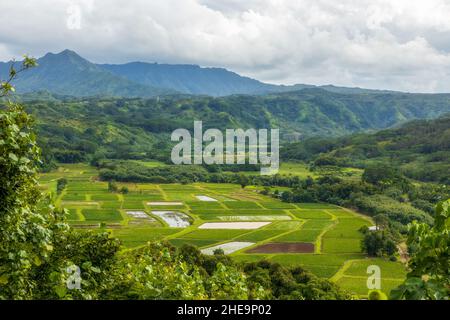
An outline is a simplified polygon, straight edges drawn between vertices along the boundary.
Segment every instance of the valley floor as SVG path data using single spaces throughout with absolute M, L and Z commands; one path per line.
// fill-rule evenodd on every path
M 57 205 L 69 209 L 68 221 L 74 228 L 83 229 L 106 230 L 122 241 L 125 250 L 141 246 L 149 241 L 165 240 L 176 246 L 191 244 L 197 246 L 206 254 L 210 254 L 217 248 L 222 248 L 224 252 L 239 261 L 255 261 L 266 259 L 285 265 L 301 266 L 318 276 L 330 279 L 346 290 L 361 296 L 367 295 L 367 266 L 378 265 L 381 271 L 381 290 L 387 293 L 403 281 L 406 273 L 403 264 L 378 258 L 368 258 L 361 252 L 360 243 L 362 235 L 358 230 L 363 226 L 373 225 L 369 218 L 347 209 L 328 204 L 308 203 L 289 204 L 258 193 L 258 186 L 249 186 L 243 189 L 238 185 L 205 183 L 181 184 L 120 183 L 119 187 L 126 186 L 130 192 L 125 194 L 108 192 L 108 183 L 96 180 L 97 172 L 95 168 L 82 164 L 71 165 L 61 165 L 57 170 L 41 175 L 40 180 L 43 191 L 56 192 L 56 180 L 65 177 L 68 181 L 67 187 L 57 198 Z

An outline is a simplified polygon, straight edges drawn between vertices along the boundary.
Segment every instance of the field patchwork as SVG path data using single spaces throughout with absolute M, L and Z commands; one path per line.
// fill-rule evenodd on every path
M 405 278 L 405 270 L 401 263 L 366 257 L 361 250 L 361 227 L 374 225 L 370 219 L 350 210 L 326 203 L 287 203 L 260 193 L 262 186 L 248 186 L 244 188 L 235 184 L 204 183 L 180 184 L 118 183 L 119 188 L 127 186 L 128 193 L 108 192 L 108 183 L 98 181 L 96 169 L 87 165 L 62 165 L 58 170 L 41 175 L 42 190 L 56 193 L 56 179 L 64 177 L 68 180 L 67 187 L 57 196 L 56 205 L 68 209 L 67 222 L 77 229 L 92 229 L 107 231 L 120 240 L 124 248 L 136 248 L 152 241 L 168 240 L 173 246 L 195 245 L 206 254 L 213 254 L 217 248 L 237 261 L 257 261 L 264 259 L 288 266 L 300 266 L 320 277 L 329 278 L 348 291 L 363 296 L 367 294 L 367 266 L 379 264 L 382 274 L 382 290 L 387 293 Z

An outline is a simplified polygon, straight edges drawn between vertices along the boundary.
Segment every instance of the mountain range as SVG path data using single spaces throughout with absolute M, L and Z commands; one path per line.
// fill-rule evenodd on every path
M 15 81 L 17 93 L 25 93 L 45 90 L 55 94 L 68 95 L 78 97 L 97 96 L 136 97 L 150 97 L 162 95 L 179 94 L 207 95 L 212 96 L 223 96 L 235 94 L 250 94 L 255 95 L 300 90 L 308 88 L 321 88 L 327 91 L 338 93 L 386 93 L 387 91 L 370 90 L 366 89 L 338 87 L 330 85 L 316 87 L 312 85 L 299 84 L 287 86 L 270 84 L 246 77 L 222 68 L 209 68 L 185 64 L 165 64 L 138 62 L 133 62 L 122 64 L 95 64 L 82 57 L 75 52 L 67 49 L 57 54 L 48 53 L 37 60 L 38 67 L 21 74 Z M 0 62 L 0 78 L 4 79 L 7 75 L 12 62 Z

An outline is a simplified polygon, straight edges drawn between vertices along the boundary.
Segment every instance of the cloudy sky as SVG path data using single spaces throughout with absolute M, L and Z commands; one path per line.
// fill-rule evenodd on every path
M 0 0 L 0 60 L 8 60 L 25 52 L 38 57 L 48 52 L 58 52 L 67 48 L 74 50 L 84 57 L 94 62 L 119 63 L 138 60 L 147 62 L 184 63 L 223 67 L 266 82 L 284 84 L 304 83 L 313 84 L 329 84 L 419 92 L 450 92 L 450 0 L 221 0 L 22 0 L 18 1 Z

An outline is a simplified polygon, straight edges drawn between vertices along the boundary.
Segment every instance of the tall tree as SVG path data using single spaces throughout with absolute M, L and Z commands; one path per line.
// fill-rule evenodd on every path
M 30 130 L 32 120 L 19 104 L 13 102 L 8 99 L 5 108 L 0 110 L 0 248 L 0 298 L 27 298 L 35 285 L 30 278 L 30 271 L 33 266 L 40 265 L 52 250 L 51 239 L 51 231 L 48 227 L 48 216 L 49 210 L 38 210 L 38 203 L 41 198 L 41 194 L 37 186 L 37 179 L 36 164 L 39 160 L 39 152 L 34 135 Z M 36 65 L 35 60 L 26 56 L 20 69 L 16 70 L 13 65 L 10 70 L 8 79 L 0 83 L 0 96 L 5 97 L 14 90 L 11 82 L 18 73 Z

